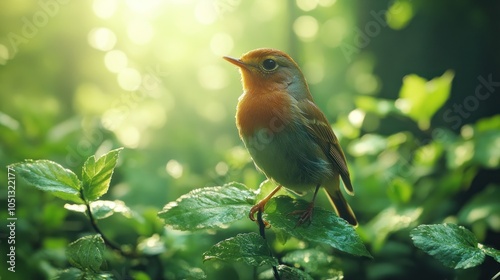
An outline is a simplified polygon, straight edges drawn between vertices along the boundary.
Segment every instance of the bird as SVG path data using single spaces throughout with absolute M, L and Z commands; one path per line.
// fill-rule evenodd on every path
M 276 183 L 277 187 L 251 208 L 249 216 L 252 221 L 256 221 L 255 216 L 257 212 L 263 212 L 266 204 L 282 187 L 295 193 L 303 194 L 314 189 L 312 200 L 306 209 L 294 211 L 290 214 L 299 214 L 298 225 L 312 221 L 314 205 L 320 187 L 324 188 L 337 215 L 353 226 L 358 225 L 355 214 L 345 199 L 340 189 L 340 178 L 348 195 L 355 195 L 344 153 L 326 117 L 314 101 L 305 78 L 297 63 L 285 52 L 270 48 L 259 48 L 245 53 L 240 58 L 222 57 L 239 68 L 243 90 L 242 94 L 238 99 L 236 111 L 236 124 L 239 135 L 257 168 L 269 179 Z

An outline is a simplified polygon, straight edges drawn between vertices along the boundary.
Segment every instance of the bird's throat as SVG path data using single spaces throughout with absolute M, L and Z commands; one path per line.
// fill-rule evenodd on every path
M 246 92 L 240 97 L 237 109 L 236 122 L 239 132 L 241 138 L 249 138 L 254 137 L 257 131 L 265 128 L 269 134 L 275 134 L 280 132 L 285 129 L 285 128 L 290 121 L 290 107 L 290 97 L 286 94 L 256 94 L 253 92 Z

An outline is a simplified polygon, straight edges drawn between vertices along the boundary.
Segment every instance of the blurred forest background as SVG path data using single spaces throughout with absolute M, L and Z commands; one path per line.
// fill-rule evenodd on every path
M 435 1 L 430 0 L 358 1 L 317 0 L 313 1 L 170 0 L 0 1 L 0 166 L 0 185 L 7 186 L 7 165 L 27 159 L 46 159 L 55 161 L 78 174 L 85 159 L 92 154 L 100 155 L 113 148 L 124 147 L 106 200 L 123 200 L 139 217 L 134 222 L 114 216 L 100 223 L 110 238 L 122 244 L 135 244 L 142 238 L 159 235 L 167 247 L 162 255 L 165 278 L 182 280 L 182 270 L 201 268 L 210 279 L 241 276 L 239 265 L 202 263 L 201 254 L 217 242 L 238 232 L 256 231 L 256 226 L 248 220 L 214 232 L 187 233 L 168 230 L 156 214 L 164 205 L 193 189 L 236 181 L 256 189 L 265 178 L 257 172 L 237 134 L 234 119 L 237 98 L 242 92 L 238 70 L 220 58 L 225 55 L 237 57 L 250 50 L 261 47 L 277 48 L 290 54 L 302 68 L 316 102 L 329 119 L 343 146 L 353 175 L 356 197 L 348 198 L 361 223 L 358 230 L 374 257 L 372 261 L 337 254 L 346 279 L 487 279 L 500 272 L 500 265 L 490 258 L 477 268 L 453 271 L 414 247 L 408 235 L 409 230 L 419 224 L 455 222 L 472 230 L 480 242 L 500 249 L 500 2 L 491 0 Z M 63 209 L 64 202 L 17 180 L 16 279 L 49 278 L 68 266 L 64 253 L 66 245 L 92 230 L 84 216 Z M 130 267 L 135 278 L 147 279 L 159 265 L 121 262 L 114 259 L 107 267 L 117 279 Z M 6 226 L 1 227 L 0 277 L 14 279 L 4 268 L 6 260 Z M 0 193 L 2 226 L 6 221 L 7 192 L 3 186 Z M 276 243 L 276 251 L 284 253 L 287 247 Z M 330 207 L 322 194 L 320 206 Z

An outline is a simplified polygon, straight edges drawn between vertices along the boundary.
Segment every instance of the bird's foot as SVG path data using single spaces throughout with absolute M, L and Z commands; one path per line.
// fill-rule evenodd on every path
M 267 202 L 267 200 L 263 199 L 256 204 L 250 209 L 249 216 L 250 220 L 254 221 L 258 223 L 261 221 L 265 227 L 265 228 L 269 228 L 270 227 L 269 223 L 263 220 L 261 215 L 262 215 L 265 206 Z M 257 213 L 258 218 L 255 217 L 255 214 Z
M 310 225 L 312 221 L 312 218 L 314 210 L 314 203 L 310 203 L 308 207 L 304 210 L 297 210 L 290 213 L 288 214 L 290 215 L 299 216 L 299 218 L 295 226 L 296 227 L 300 226 L 306 223 L 308 224 L 306 225 Z

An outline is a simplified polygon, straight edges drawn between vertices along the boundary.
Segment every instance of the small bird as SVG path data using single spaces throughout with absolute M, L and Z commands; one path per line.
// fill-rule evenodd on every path
M 346 192 L 354 196 L 354 192 L 344 154 L 337 138 L 323 113 L 314 102 L 305 78 L 296 62 L 284 52 L 274 49 L 263 48 L 250 51 L 238 59 L 224 56 L 225 60 L 239 67 L 242 79 L 243 93 L 238 100 L 236 116 L 236 123 L 240 136 L 258 169 L 278 185 L 273 191 L 251 208 L 249 216 L 255 222 L 255 213 L 264 211 L 265 205 L 282 186 L 291 191 L 301 194 L 314 189 L 314 195 L 308 209 L 295 211 L 292 214 L 301 214 L 298 223 L 311 222 L 314 204 L 319 188 L 323 186 L 338 215 L 353 226 L 357 225 L 356 217 L 339 188 L 341 176 Z

